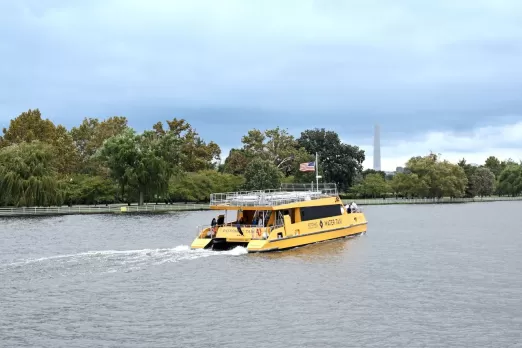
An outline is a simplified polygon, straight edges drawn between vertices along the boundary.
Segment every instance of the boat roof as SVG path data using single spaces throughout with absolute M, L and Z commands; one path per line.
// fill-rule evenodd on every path
M 236 210 L 240 209 L 247 210 L 274 210 L 284 208 L 280 206 L 301 202 L 312 201 L 325 198 L 338 197 L 336 184 L 321 184 L 317 185 L 309 184 L 283 184 L 279 189 L 248 191 L 244 191 L 221 193 L 214 193 L 210 195 L 210 208 L 218 210 Z

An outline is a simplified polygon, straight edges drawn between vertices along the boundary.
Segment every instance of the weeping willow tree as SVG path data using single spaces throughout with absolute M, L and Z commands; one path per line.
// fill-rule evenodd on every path
M 25 206 L 42 206 L 57 205 L 62 203 L 62 199 L 56 174 L 54 150 L 50 145 L 37 141 L 29 143 L 24 142 L 8 146 L 0 150 L 0 204 L 4 205 Z

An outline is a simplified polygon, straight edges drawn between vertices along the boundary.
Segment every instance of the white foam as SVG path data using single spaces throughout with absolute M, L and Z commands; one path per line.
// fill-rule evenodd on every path
M 216 251 L 201 249 L 191 250 L 189 245 L 180 245 L 173 248 L 128 250 L 108 250 L 90 251 L 73 254 L 54 255 L 52 256 L 24 260 L 8 264 L 7 267 L 23 267 L 29 265 L 54 268 L 72 268 L 73 266 L 82 265 L 88 268 L 98 268 L 102 271 L 110 273 L 116 272 L 122 268 L 126 271 L 140 269 L 152 265 L 158 265 L 166 263 L 173 263 L 185 260 L 192 260 L 214 256 L 239 256 L 247 253 L 246 248 L 239 247 L 226 251 Z

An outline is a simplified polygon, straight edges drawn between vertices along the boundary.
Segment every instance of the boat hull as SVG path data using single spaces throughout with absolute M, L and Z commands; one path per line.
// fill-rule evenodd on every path
M 333 229 L 314 232 L 270 240 L 252 240 L 248 245 L 246 250 L 250 253 L 266 252 L 277 251 L 281 251 L 303 246 L 317 243 L 332 240 L 350 237 L 355 237 L 366 232 L 366 224 L 368 223 L 364 222 L 359 224 L 346 227 L 341 227 Z
M 210 242 L 207 248 L 208 249 L 219 251 L 231 250 L 237 247 L 247 247 L 248 243 L 249 242 L 231 242 L 226 240 L 228 239 L 224 238 L 213 238 L 211 244 Z

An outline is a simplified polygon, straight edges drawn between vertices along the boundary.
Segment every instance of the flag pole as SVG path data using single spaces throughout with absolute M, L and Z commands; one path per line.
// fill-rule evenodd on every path
M 318 186 L 319 188 L 318 183 L 319 178 L 318 171 L 318 155 L 316 151 L 315 167 L 316 171 L 316 187 L 317 191 L 319 191 Z

